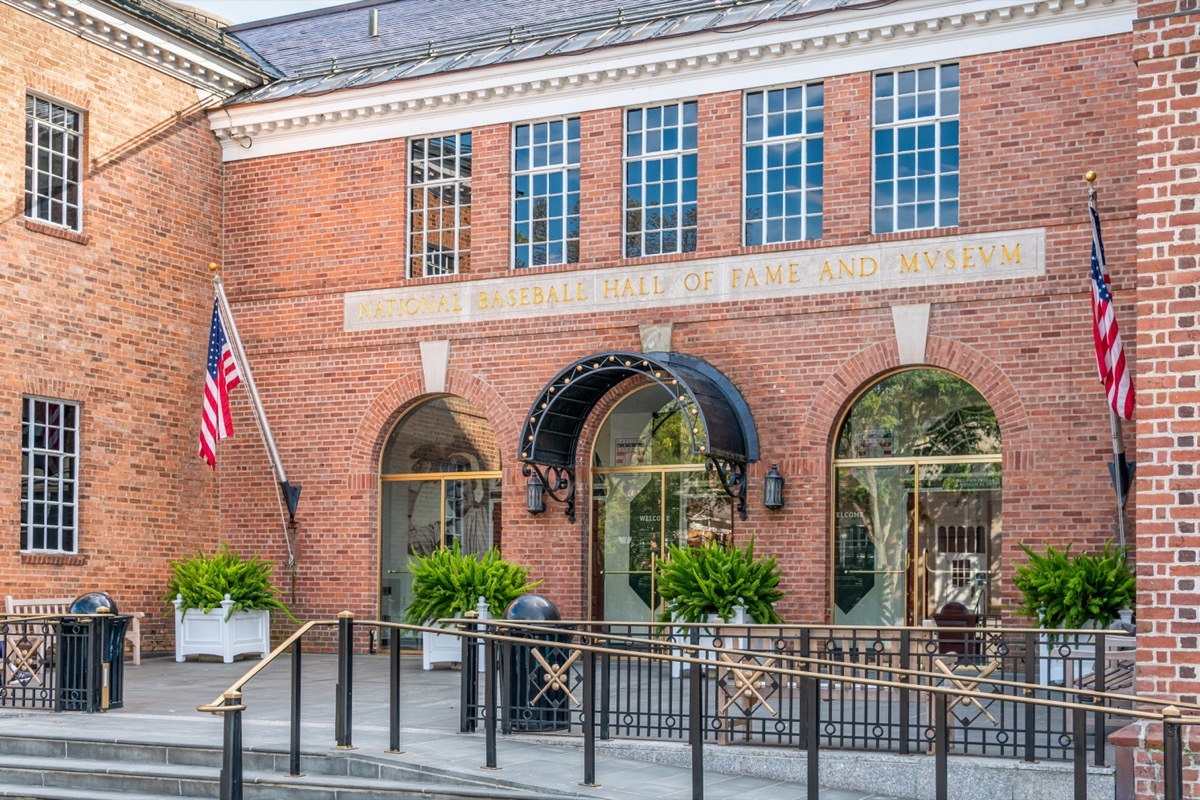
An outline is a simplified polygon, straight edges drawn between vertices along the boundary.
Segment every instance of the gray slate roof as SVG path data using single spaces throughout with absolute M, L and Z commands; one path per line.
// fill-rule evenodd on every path
M 233 26 L 226 30 L 283 78 L 230 99 L 230 105 L 327 92 L 552 55 L 580 54 L 601 48 L 716 29 L 737 29 L 775 20 L 801 18 L 848 7 L 877 5 L 876 0 L 706 0 L 378 0 L 368 0 L 322 10 Z M 369 36 L 369 16 L 371 8 L 378 9 L 378 36 Z

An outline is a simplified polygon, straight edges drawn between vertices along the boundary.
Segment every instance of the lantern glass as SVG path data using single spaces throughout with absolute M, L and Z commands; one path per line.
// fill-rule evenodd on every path
M 531 514 L 536 515 L 544 512 L 546 507 L 544 497 L 544 487 L 538 475 L 535 473 L 531 475 L 527 484 L 527 511 Z
M 769 472 L 764 479 L 764 503 L 765 507 L 772 510 L 776 510 L 782 508 L 784 504 L 783 497 L 784 477 L 777 471 L 777 465 L 773 464 Z

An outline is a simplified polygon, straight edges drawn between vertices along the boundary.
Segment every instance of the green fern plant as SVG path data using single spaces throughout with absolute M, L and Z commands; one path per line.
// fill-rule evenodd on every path
M 758 623 L 780 623 L 780 619 L 773 606 L 785 594 L 779 589 L 780 571 L 775 556 L 755 558 L 752 539 L 745 548 L 723 545 L 711 540 L 699 548 L 669 544 L 665 558 L 656 558 L 654 566 L 657 589 L 666 606 L 660 617 L 661 621 L 705 622 L 711 614 L 730 620 L 735 605 L 743 605 Z
M 1110 540 L 1098 555 L 1081 554 L 1071 557 L 1069 544 L 1062 552 L 1048 545 L 1046 555 L 1039 555 L 1025 545 L 1020 545 L 1028 557 L 1028 563 L 1017 568 L 1013 583 L 1022 594 L 1024 614 L 1039 620 L 1040 627 L 1077 629 L 1091 620 L 1100 627 L 1107 627 L 1123 608 L 1132 607 L 1135 601 L 1135 577 L 1125 557 L 1128 548 L 1116 548 Z
M 529 582 L 528 577 L 529 569 L 504 560 L 496 548 L 492 548 L 482 555 L 462 554 L 457 540 L 452 547 L 438 549 L 424 556 L 415 557 L 409 563 L 412 579 L 412 599 L 405 613 L 405 622 L 418 625 L 475 609 L 479 596 L 484 598 L 493 617 L 500 616 L 512 601 L 540 585 L 541 581 Z
M 227 593 L 233 602 L 226 619 L 235 611 L 268 610 L 281 610 L 292 622 L 299 622 L 279 598 L 280 593 L 271 580 L 274 564 L 255 556 L 249 559 L 243 559 L 222 542 L 211 557 L 199 552 L 192 558 L 171 563 L 172 575 L 163 599 L 168 602 L 182 596 L 181 610 L 196 609 L 207 612 L 219 607 Z

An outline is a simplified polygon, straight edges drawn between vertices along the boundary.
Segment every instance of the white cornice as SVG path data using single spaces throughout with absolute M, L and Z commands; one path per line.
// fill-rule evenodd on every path
M 107 5 L 89 0 L 0 0 L 2 4 L 22 10 L 94 43 L 173 76 L 178 79 L 223 97 L 263 83 L 260 75 L 231 59 L 225 59 L 195 44 Z
M 813 21 L 768 23 L 741 33 L 706 33 L 609 48 L 585 55 L 565 55 L 344 90 L 234 106 L 210 113 L 210 123 L 222 145 L 224 160 L 230 161 L 595 110 L 876 70 L 1130 32 L 1137 0 L 1033 0 L 1021 3 L 974 0 L 952 3 L 903 1 L 874 11 L 842 10 Z

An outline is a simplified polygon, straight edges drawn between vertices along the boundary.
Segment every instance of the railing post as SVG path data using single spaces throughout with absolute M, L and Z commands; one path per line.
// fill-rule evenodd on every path
M 1164 800 L 1183 800 L 1183 765 L 1181 728 L 1179 720 L 1182 715 L 1178 707 L 1168 706 L 1162 710 L 1163 750 L 1163 783 Z
M 54 673 L 53 677 L 54 685 L 54 712 L 63 712 L 65 702 L 64 693 L 66 689 L 63 681 L 66 651 L 68 646 L 64 631 L 63 618 L 59 617 L 55 622 L 56 628 L 54 647 Z M 8 657 L 6 652 L 4 658 Z
M 460 637 L 461 653 L 460 707 L 460 732 L 465 733 L 474 731 L 475 727 L 473 715 L 476 711 L 478 669 L 476 639 L 469 634 L 478 630 L 478 623 L 472 622 L 459 624 L 459 629 L 464 634 Z M 467 619 L 474 620 L 478 618 L 478 611 L 470 610 L 463 616 Z
M 610 711 L 611 677 L 610 673 L 611 657 L 608 650 L 612 646 L 607 636 L 610 632 L 609 625 L 603 625 L 601 631 L 605 636 L 605 652 L 601 655 L 600 696 L 600 739 L 607 741 L 611 738 L 609 721 Z
M 349 611 L 343 611 L 338 614 L 339 647 L 338 652 L 338 677 L 335 720 L 337 749 L 347 750 L 354 749 L 352 742 L 353 657 L 353 628 L 354 614 Z
M 97 617 L 92 617 L 88 622 L 88 667 L 85 679 L 88 695 L 86 709 L 88 713 L 93 713 L 101 709 L 101 694 L 103 683 L 102 667 L 103 653 L 103 628 L 102 621 Z
M 500 713 L 501 731 L 505 736 L 511 734 L 512 728 L 511 714 L 515 698 L 509 695 L 516 682 L 524 676 L 514 676 L 515 669 L 514 646 L 511 641 L 504 641 L 501 646 L 502 662 L 498 677 L 502 683 L 500 691 L 501 703 L 502 708 Z M 511 635 L 511 629 L 505 629 L 506 633 Z
M 934 741 L 935 753 L 935 792 L 936 800 L 948 800 L 948 754 L 949 746 L 948 723 L 948 707 L 947 696 L 945 692 L 935 692 L 935 737 Z
M 389 746 L 388 753 L 397 754 L 403 753 L 399 746 L 400 724 L 400 673 L 401 661 L 400 656 L 401 650 L 397 628 L 393 630 L 390 637 L 389 666 Z M 467 680 L 466 672 L 464 663 L 464 670 L 463 681 Z
M 301 640 L 297 639 L 292 646 L 291 695 L 290 725 L 289 768 L 288 777 L 301 777 L 300 767 L 302 684 L 301 678 L 302 672 Z
M 1105 698 L 1096 698 L 1095 702 L 1097 706 L 1094 719 L 1095 743 L 1095 765 L 1104 767 L 1106 759 L 1106 738 L 1103 734 L 1105 727 L 1105 716 L 1104 709 L 1108 702 Z M 1101 631 L 1096 634 L 1095 643 L 1096 659 L 1094 663 L 1095 691 L 1102 694 L 1107 691 L 1106 680 L 1107 663 L 1106 644 L 1106 634 Z
M 1026 631 L 1025 636 L 1025 672 L 1024 683 L 1033 685 L 1037 680 L 1037 669 L 1039 656 L 1038 643 L 1038 634 L 1034 631 Z M 1024 742 L 1024 761 L 1029 762 L 1035 761 L 1035 749 L 1036 717 L 1037 705 L 1026 702 L 1025 707 Z M 1024 693 L 1026 698 L 1032 697 L 1032 690 L 1025 688 Z
M 690 653 L 693 659 L 689 671 L 689 739 L 691 747 L 692 800 L 703 800 L 704 788 L 703 741 L 704 729 L 703 692 L 703 679 L 704 669 L 699 650 L 694 646 Z M 699 626 L 691 626 L 690 639 L 692 645 L 699 645 Z
M 910 746 L 909 739 L 911 734 L 910 723 L 910 690 L 907 685 L 910 676 L 906 674 L 902 674 L 892 677 L 905 685 L 899 691 L 899 718 L 900 722 L 899 745 L 899 751 L 901 755 L 910 755 Z M 911 668 L 911 630 L 907 628 L 900 631 L 900 669 L 907 670 Z
M 485 642 L 485 689 L 484 696 L 485 712 L 483 716 L 485 725 L 486 751 L 486 769 L 498 769 L 496 750 L 496 684 L 497 676 L 495 642 L 490 636 Z
M 242 729 L 241 712 L 245 707 L 241 702 L 242 696 L 240 692 L 231 690 L 223 694 L 225 710 L 223 714 L 223 749 L 219 793 L 220 800 L 242 800 L 243 793 L 242 748 Z
M 819 692 L 820 680 L 817 676 L 802 677 L 802 697 L 805 705 L 803 730 L 806 741 L 807 759 L 806 765 L 807 800 L 819 800 L 820 790 L 819 780 L 820 738 L 820 711 Z
M 1074 771 L 1074 800 L 1087 800 L 1087 758 L 1086 735 L 1086 710 L 1081 707 L 1074 707 L 1072 712 L 1073 763 Z M 1102 737 L 1102 732 L 1098 731 L 1097 738 Z
M 799 747 L 808 748 L 810 734 L 808 722 L 811 714 L 808 704 L 812 702 L 820 702 L 815 693 L 802 689 L 800 694 L 798 711 L 801 722 Z M 803 670 L 816 672 L 816 667 L 809 662 L 810 641 L 811 629 L 805 626 L 800 632 L 800 665 Z M 793 668 L 797 667 L 797 663 L 794 659 L 791 663 Z M 802 687 L 807 687 L 802 678 Z
M 582 785 L 592 787 L 596 786 L 595 773 L 596 760 L 595 753 L 596 722 L 595 717 L 595 679 L 596 661 L 595 652 L 589 649 L 582 652 L 583 670 L 582 703 L 584 751 L 584 777 Z M 584 644 L 591 646 L 592 639 L 584 639 Z

